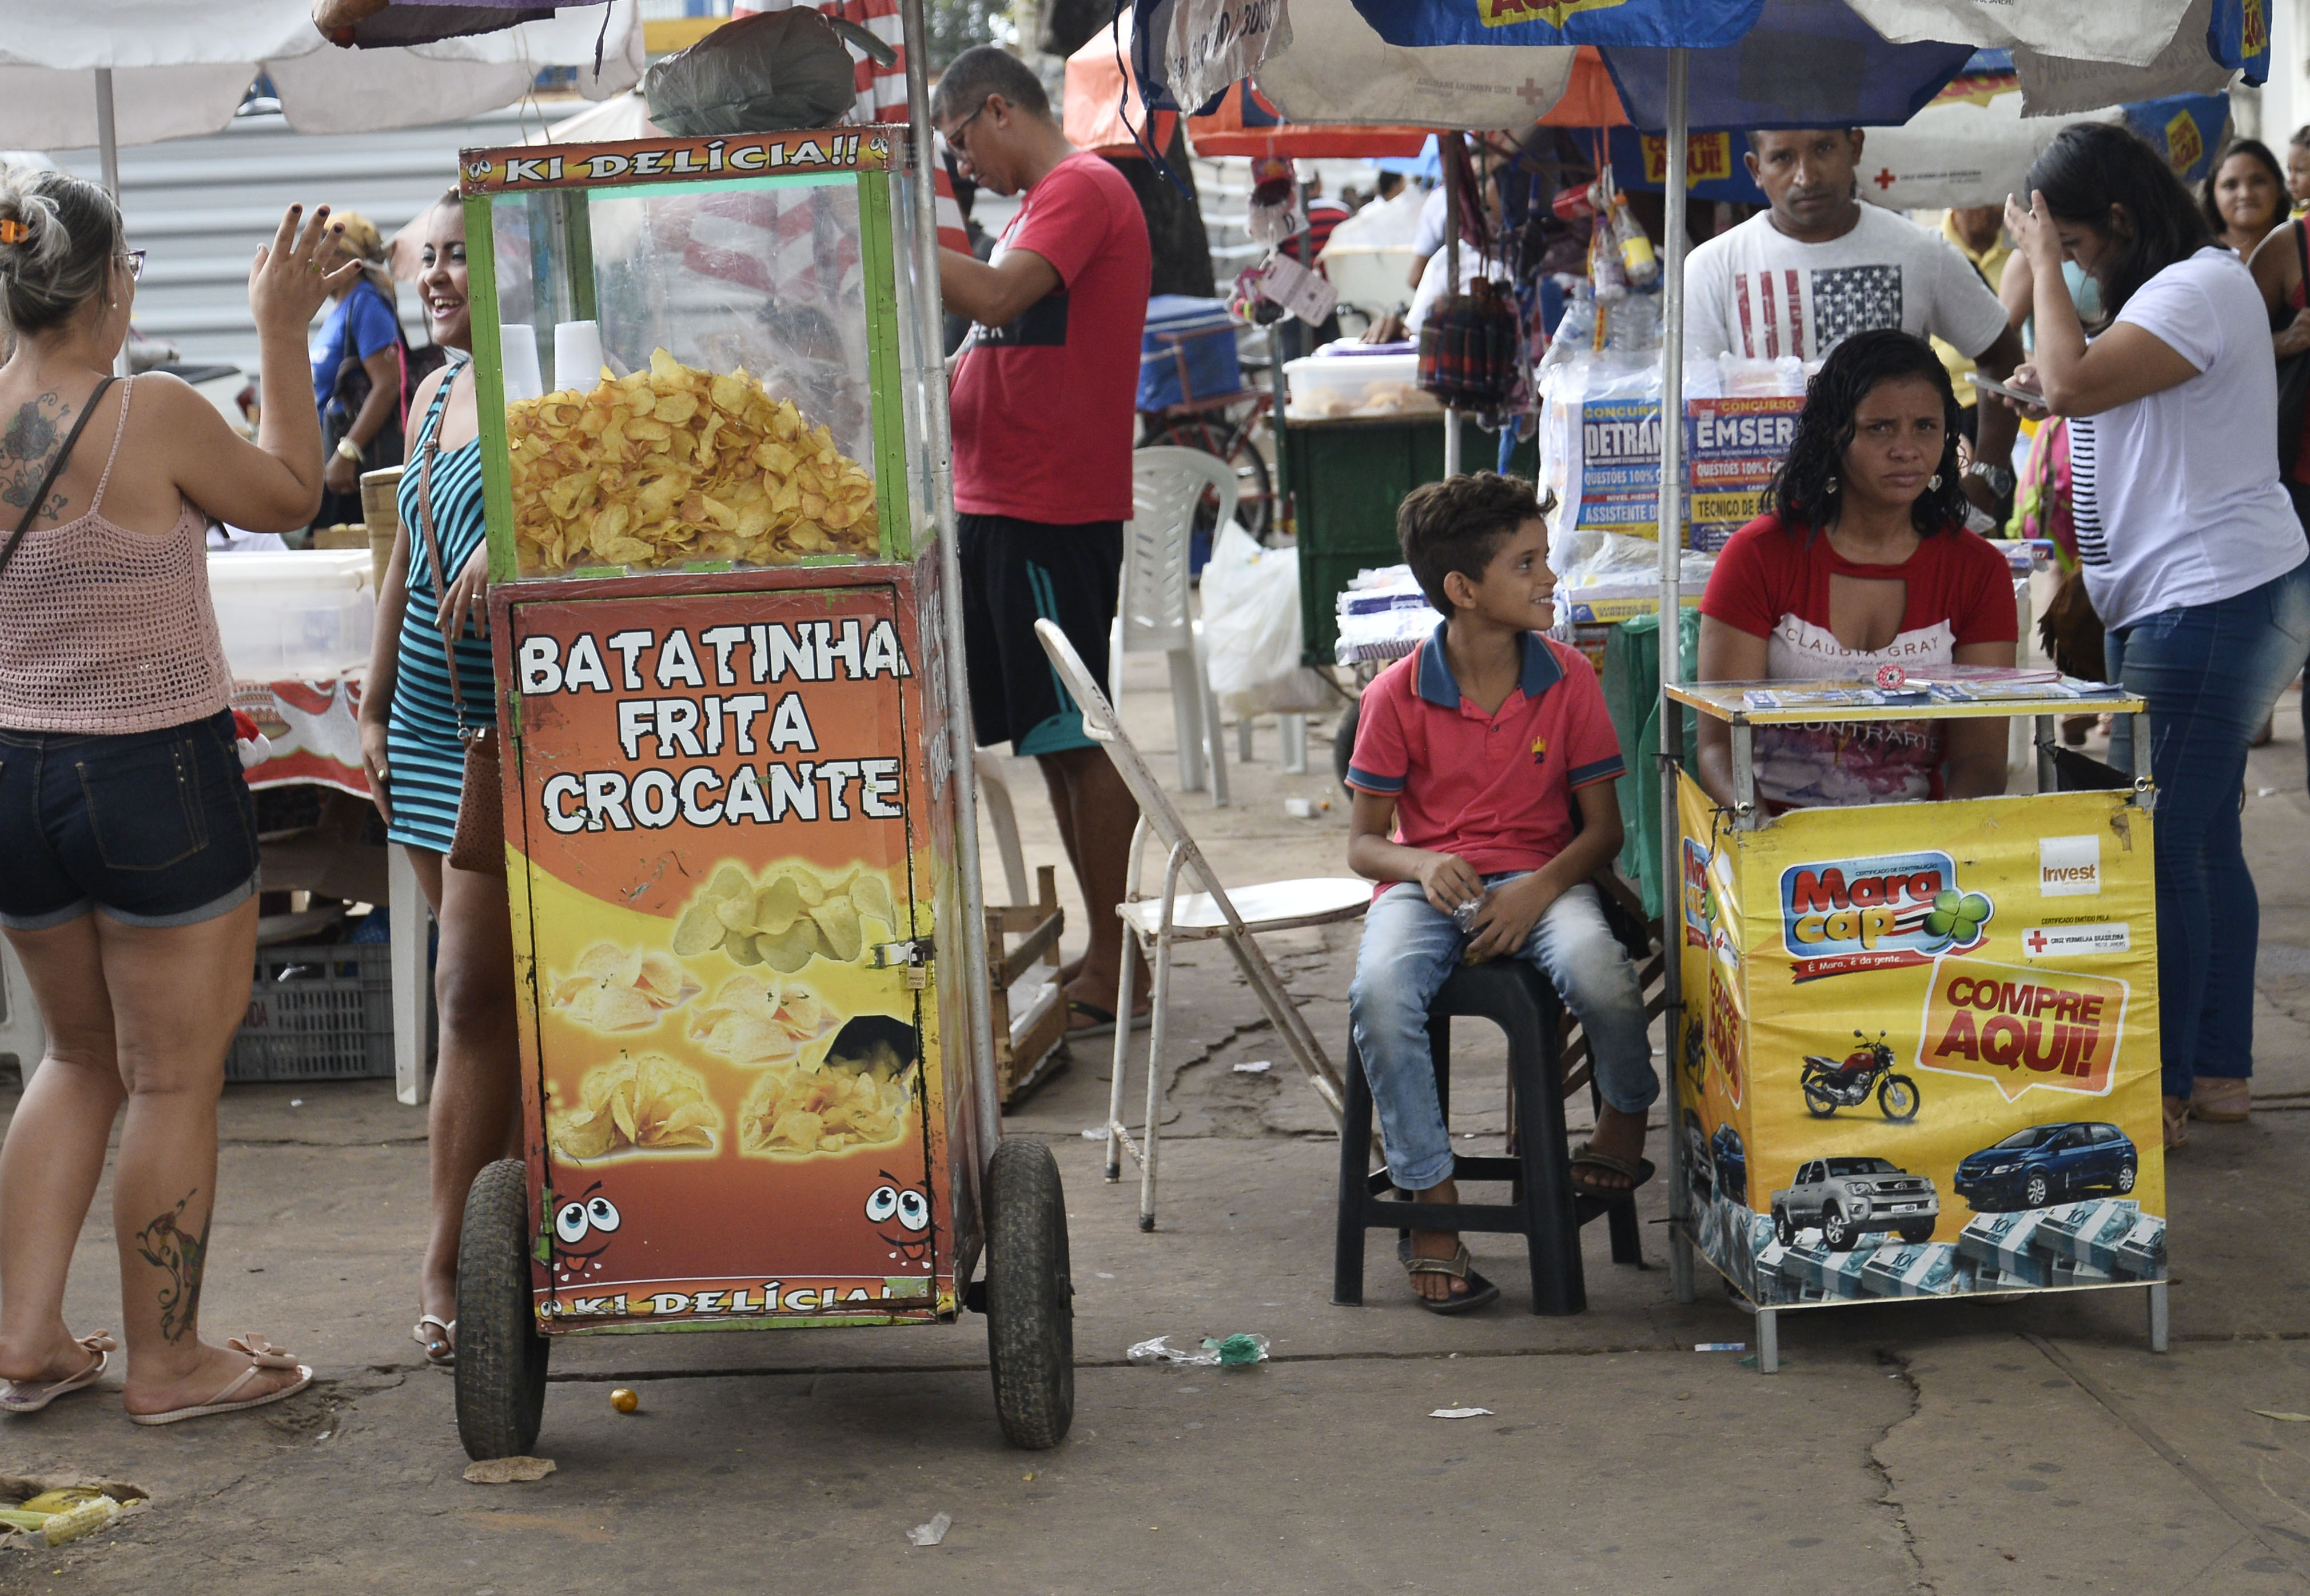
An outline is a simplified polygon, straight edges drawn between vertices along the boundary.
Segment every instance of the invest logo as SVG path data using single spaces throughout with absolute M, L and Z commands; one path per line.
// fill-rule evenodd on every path
M 1801 982 L 1859 971 L 1924 964 L 1945 953 L 1979 947 L 1995 907 L 1988 896 L 1961 889 L 1952 857 L 1937 850 L 1798 864 L 1783 871 L 1780 886 L 1785 946 L 1793 960 L 1792 979 Z

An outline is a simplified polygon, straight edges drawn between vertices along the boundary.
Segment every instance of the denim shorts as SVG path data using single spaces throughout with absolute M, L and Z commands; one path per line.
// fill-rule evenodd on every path
M 17 930 L 46 930 L 97 909 L 123 924 L 164 928 L 195 924 L 227 914 L 257 890 L 258 858 L 254 803 L 239 762 L 230 713 L 221 710 L 214 716 L 152 732 L 111 736 L 0 729 L 0 925 Z

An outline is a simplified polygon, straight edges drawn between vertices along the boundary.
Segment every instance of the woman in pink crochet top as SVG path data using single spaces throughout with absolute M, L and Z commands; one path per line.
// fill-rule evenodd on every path
M 207 592 L 204 532 L 209 518 L 281 533 L 307 524 L 322 494 L 323 444 L 307 386 L 306 328 L 324 299 L 359 263 L 326 273 L 316 256 L 326 212 L 300 230 L 294 207 L 252 268 L 249 289 L 268 395 L 257 442 L 243 440 L 200 395 L 172 376 L 110 377 L 128 327 L 141 262 L 106 191 L 60 173 L 0 168 L 0 924 L 27 973 L 48 1036 L 0 1152 L 0 1412 L 26 1414 L 98 1381 L 115 1346 L 109 1331 L 74 1337 L 62 1314 L 68 1267 L 124 1107 L 113 1188 L 127 1358 L 123 1405 L 136 1423 L 159 1424 L 279 1401 L 308 1384 L 311 1372 L 257 1335 L 210 1345 L 197 1325 L 217 1175 L 216 1111 L 227 1049 L 246 1009 L 257 920 L 255 820 L 227 705 L 229 679 Z

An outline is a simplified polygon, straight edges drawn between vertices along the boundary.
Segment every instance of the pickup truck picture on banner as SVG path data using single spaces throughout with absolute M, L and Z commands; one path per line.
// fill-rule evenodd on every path
M 1677 1051 L 1694 1242 L 1754 1304 L 1771 1306 L 2138 1283 L 2165 1279 L 2167 1266 L 2150 818 L 2120 793 L 2076 793 L 1795 811 L 1744 833 L 1687 776 L 1680 777 L 1680 944 L 1687 1018 Z

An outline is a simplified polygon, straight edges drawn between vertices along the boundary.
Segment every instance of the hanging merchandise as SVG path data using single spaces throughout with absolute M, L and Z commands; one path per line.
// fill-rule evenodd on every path
M 1272 251 L 1290 238 L 1307 230 L 1308 221 L 1299 201 L 1299 191 L 1294 162 L 1290 157 L 1264 156 L 1253 158 L 1251 168 L 1252 187 L 1245 226 L 1251 240 Z
M 1417 384 L 1448 406 L 1495 416 L 1507 408 L 1523 374 L 1521 323 L 1504 285 L 1487 280 L 1477 280 L 1468 293 L 1438 298 L 1420 331 Z
M 1578 211 L 1594 218 L 1594 239 L 1592 248 L 1592 276 L 1599 259 L 1609 259 L 1613 278 L 1637 289 L 1649 289 L 1659 281 L 1660 265 L 1652 241 L 1629 210 L 1626 196 L 1618 190 L 1611 164 L 1606 161 L 1583 195 Z M 1559 213 L 1565 210 L 1559 195 Z

